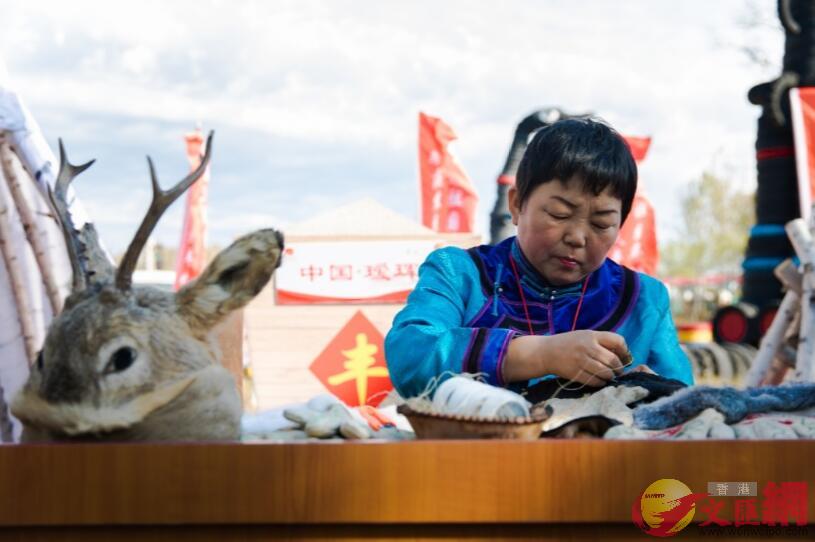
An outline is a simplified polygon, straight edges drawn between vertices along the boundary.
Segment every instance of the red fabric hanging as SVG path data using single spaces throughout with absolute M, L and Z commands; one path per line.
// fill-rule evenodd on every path
M 659 252 L 656 235 L 656 225 L 653 207 L 650 202 L 643 194 L 641 183 L 633 202 L 631 210 L 614 246 L 609 253 L 609 257 L 613 260 L 632 269 L 651 275 L 656 273 L 659 261 Z M 651 137 L 634 137 L 624 136 L 638 165 L 645 158 L 651 141 Z
M 176 263 L 176 277 L 174 286 L 176 290 L 200 274 L 206 263 L 206 240 L 207 228 L 206 215 L 209 175 L 209 166 L 202 175 L 190 188 L 187 192 L 185 214 L 181 240 L 178 251 Z M 199 128 L 186 135 L 187 155 L 192 171 L 198 166 L 202 156 L 203 134 Z
M 438 232 L 472 232 L 475 220 L 475 211 L 478 197 L 467 175 L 448 150 L 448 145 L 457 138 L 451 127 L 439 118 L 433 117 L 419 112 L 420 211 L 422 224 Z

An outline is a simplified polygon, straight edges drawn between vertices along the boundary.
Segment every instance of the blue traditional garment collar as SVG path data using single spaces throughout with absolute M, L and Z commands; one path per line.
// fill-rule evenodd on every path
M 583 287 L 583 280 L 574 283 L 558 286 L 552 285 L 528 260 L 522 251 L 516 237 L 512 239 L 511 252 L 511 256 L 518 265 L 518 270 L 521 277 L 521 283 L 530 290 L 544 298 L 550 299 L 567 295 L 580 295 Z
M 478 327 L 508 326 L 525 333 L 530 319 L 537 330 L 554 334 L 571 330 L 581 295 L 582 283 L 555 287 L 544 280 L 519 251 L 515 238 L 509 238 L 496 245 L 481 245 L 467 250 L 477 269 L 482 289 L 487 299 L 479 315 L 470 323 Z M 639 278 L 636 272 L 629 270 L 606 258 L 603 264 L 591 274 L 577 322 L 577 329 L 614 330 L 627 318 L 639 295 Z M 515 262 L 529 310 L 529 319 L 524 312 L 520 289 L 511 262 Z

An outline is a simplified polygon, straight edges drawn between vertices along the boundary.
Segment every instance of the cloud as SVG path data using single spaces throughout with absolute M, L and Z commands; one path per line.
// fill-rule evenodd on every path
M 0 0 L 0 48 L 16 84 L 52 143 L 60 134 L 77 150 L 100 158 L 96 175 L 86 180 L 88 208 L 99 212 L 100 231 L 130 218 L 134 230 L 140 217 L 107 212 L 124 196 L 145 206 L 149 200 L 143 154 L 153 154 L 167 183 L 186 169 L 180 138 L 196 121 L 217 129 L 211 204 L 213 217 L 230 217 L 229 233 L 218 234 L 219 222 L 212 220 L 212 238 L 226 237 L 243 226 L 253 228 L 266 213 L 287 224 L 368 194 L 409 217 L 416 217 L 416 116 L 419 109 L 441 116 L 457 130 L 456 153 L 481 194 L 481 231 L 486 231 L 497 176 L 517 120 L 542 106 L 559 106 L 574 112 L 595 111 L 625 133 L 653 135 L 655 143 L 641 173 L 657 208 L 661 235 L 666 236 L 676 218 L 676 191 L 716 161 L 735 164 L 739 183 L 754 184 L 753 142 L 758 111 L 745 100 L 748 87 L 772 76 L 772 67 L 752 64 L 740 49 L 751 43 L 766 44 L 767 57 L 781 59 L 781 38 L 776 28 L 742 24 L 745 16 L 773 14 L 773 1 L 745 5 L 739 1 L 662 3 L 647 2 L 408 2 L 146 2 L 127 4 L 106 2 L 30 3 L 20 10 L 9 0 Z M 178 221 L 172 209 L 155 233 L 165 242 L 176 242 Z

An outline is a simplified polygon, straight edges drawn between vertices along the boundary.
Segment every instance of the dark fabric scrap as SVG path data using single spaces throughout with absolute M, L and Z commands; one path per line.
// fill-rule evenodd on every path
M 684 383 L 676 379 L 666 378 L 659 375 L 643 372 L 628 372 L 609 381 L 606 386 L 639 386 L 648 390 L 649 396 L 628 406 L 633 406 L 652 402 L 658 399 L 672 395 L 673 393 L 687 387 Z M 527 400 L 534 404 L 555 397 L 563 399 L 579 398 L 598 391 L 604 387 L 583 386 L 577 383 L 561 378 L 543 380 L 528 388 L 523 394 Z
M 559 439 L 572 438 L 601 438 L 609 428 L 620 424 L 619 421 L 600 415 L 594 415 L 578 418 L 570 421 L 556 428 L 541 433 L 540 438 L 555 438 Z

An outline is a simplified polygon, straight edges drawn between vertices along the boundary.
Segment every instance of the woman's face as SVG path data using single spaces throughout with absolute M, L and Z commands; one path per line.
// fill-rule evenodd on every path
M 608 252 L 616 240 L 621 224 L 621 200 L 611 194 L 608 188 L 597 196 L 584 190 L 582 179 L 574 177 L 565 182 L 555 179 L 535 188 L 521 210 L 517 190 L 514 186 L 509 189 L 509 205 L 513 221 L 517 228 L 517 237 L 522 252 L 543 277 L 554 285 L 563 285 L 579 281 L 601 266 Z

